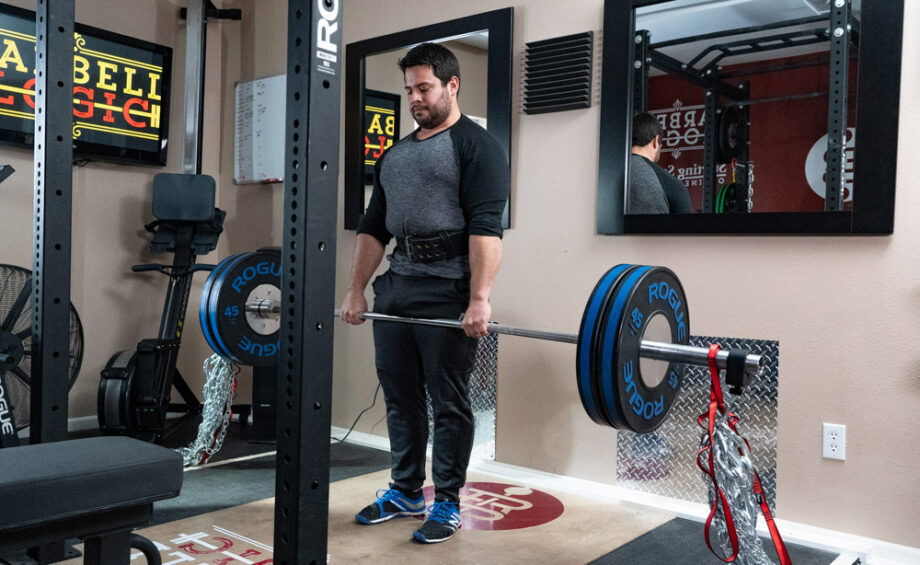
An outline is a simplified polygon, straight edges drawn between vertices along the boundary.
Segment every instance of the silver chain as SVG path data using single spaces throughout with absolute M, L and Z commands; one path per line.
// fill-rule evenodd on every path
M 204 402 L 202 412 L 202 421 L 199 426 L 196 439 L 187 447 L 175 449 L 183 458 L 185 466 L 198 465 L 204 454 L 209 457 L 221 449 L 227 430 L 233 398 L 234 365 L 228 360 L 215 354 L 204 361 L 203 368 L 206 378 L 203 388 Z
M 726 497 L 734 523 L 738 540 L 738 555 L 733 563 L 739 565 L 773 565 L 764 550 L 761 539 L 756 532 L 756 524 L 760 509 L 753 492 L 754 470 L 749 449 L 743 438 L 733 431 L 727 422 L 728 407 L 726 403 L 726 413 L 716 412 L 716 418 L 713 434 L 713 463 L 715 476 Z M 715 512 L 712 525 L 717 533 L 723 555 L 727 556 L 732 553 L 731 542 L 722 512 Z M 703 478 L 707 481 L 709 504 L 714 505 L 718 495 L 709 476 L 704 473 Z M 700 446 L 705 447 L 709 446 L 709 433 L 703 432 Z

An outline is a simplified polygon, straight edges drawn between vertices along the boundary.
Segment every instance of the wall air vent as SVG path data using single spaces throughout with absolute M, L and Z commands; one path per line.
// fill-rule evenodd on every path
M 582 33 L 525 44 L 525 60 L 523 112 L 527 114 L 536 114 L 591 107 L 591 98 L 593 51 L 593 32 Z

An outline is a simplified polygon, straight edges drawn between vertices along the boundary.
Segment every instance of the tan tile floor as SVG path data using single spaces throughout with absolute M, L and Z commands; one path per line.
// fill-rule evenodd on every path
M 372 526 L 363 526 L 354 522 L 354 514 L 374 498 L 376 489 L 386 486 L 390 471 L 385 470 L 332 483 L 330 493 L 328 553 L 330 564 L 380 563 L 419 564 L 571 564 L 588 563 L 671 519 L 671 515 L 653 512 L 615 503 L 597 501 L 567 493 L 544 491 L 561 501 L 564 506 L 562 514 L 548 523 L 525 528 L 487 531 L 477 528 L 476 518 L 469 515 L 484 513 L 473 509 L 463 515 L 468 527 L 461 529 L 453 539 L 440 544 L 422 545 L 411 541 L 412 532 L 422 523 L 417 519 L 404 518 Z M 231 565 L 271 563 L 274 513 L 273 498 L 160 525 L 138 531 L 161 546 L 162 565 L 197 564 Z M 468 482 L 510 483 L 507 479 L 497 479 L 481 473 L 470 472 Z M 505 506 L 506 520 L 517 512 Z M 79 559 L 66 562 L 77 564 Z

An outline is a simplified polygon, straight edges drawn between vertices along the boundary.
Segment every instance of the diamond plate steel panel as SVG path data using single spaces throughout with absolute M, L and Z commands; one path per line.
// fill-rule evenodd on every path
M 684 377 L 681 393 L 676 400 L 669 416 L 657 430 L 648 434 L 637 434 L 622 430 L 617 432 L 617 485 L 634 490 L 699 503 L 707 503 L 707 486 L 695 461 L 703 431 L 697 424 L 697 417 L 708 408 L 710 384 L 709 370 L 705 367 L 690 366 Z M 727 408 L 739 416 L 738 432 L 750 442 L 754 466 L 762 480 L 769 504 L 775 510 L 776 459 L 777 443 L 776 438 L 778 395 L 778 341 L 702 336 L 690 336 L 690 346 L 708 347 L 710 343 L 718 343 L 724 348 L 744 349 L 763 356 L 764 366 L 763 374 L 748 386 L 740 397 L 725 392 Z
M 474 416 L 475 426 L 474 440 L 471 457 L 475 459 L 494 460 L 495 456 L 495 423 L 496 419 L 498 338 L 498 334 L 491 334 L 479 339 L 474 366 L 469 382 L 469 393 Z M 429 427 L 429 446 L 431 446 L 434 435 L 433 414 L 430 399 L 425 393 L 428 407 Z

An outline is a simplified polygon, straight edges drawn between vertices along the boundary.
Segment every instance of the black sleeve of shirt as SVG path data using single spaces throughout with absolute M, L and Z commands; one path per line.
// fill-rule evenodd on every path
M 510 192 L 510 168 L 504 151 L 495 139 L 484 129 L 466 116 L 462 116 L 460 121 L 453 127 L 451 133 L 459 161 L 461 173 L 460 184 L 460 202 L 467 224 L 468 234 L 503 237 L 502 217 Z
M 365 233 L 374 237 L 386 246 L 392 238 L 392 234 L 388 232 L 385 222 L 386 216 L 386 197 L 382 186 L 380 183 L 380 169 L 382 161 L 386 156 L 386 151 L 377 161 L 375 165 L 374 184 L 370 200 L 365 214 L 359 219 L 359 223 L 356 232 L 358 234 Z
M 682 182 L 669 173 L 662 167 L 654 163 L 654 168 L 664 190 L 665 196 L 668 202 L 670 213 L 693 213 L 688 190 Z

